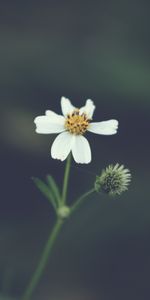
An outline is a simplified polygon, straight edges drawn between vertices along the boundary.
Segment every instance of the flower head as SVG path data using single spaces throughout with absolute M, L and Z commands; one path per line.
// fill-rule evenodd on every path
M 117 195 L 121 195 L 120 194 L 128 189 L 128 186 L 131 180 L 131 175 L 129 170 L 124 168 L 124 165 L 119 165 L 118 163 L 115 165 L 109 165 L 106 169 L 102 171 L 101 175 L 96 177 L 95 187 L 96 191 L 101 192 L 101 191 L 108 194 L 113 196 Z
M 36 132 L 42 134 L 51 134 L 60 133 L 53 142 L 51 150 L 51 154 L 52 158 L 57 159 L 64 161 L 71 151 L 75 161 L 78 163 L 86 163 L 86 164 L 91 162 L 91 149 L 88 140 L 83 136 L 86 131 L 92 132 L 98 134 L 107 135 L 111 135 L 116 134 L 118 126 L 118 121 L 113 119 L 111 120 L 100 122 L 91 122 L 95 108 L 95 106 L 92 100 L 88 99 L 83 107 L 79 109 L 72 105 L 69 99 L 62 97 L 61 100 L 61 107 L 63 115 L 59 115 L 54 112 L 48 109 L 43 116 L 39 116 L 35 118 L 34 122 L 36 125 Z

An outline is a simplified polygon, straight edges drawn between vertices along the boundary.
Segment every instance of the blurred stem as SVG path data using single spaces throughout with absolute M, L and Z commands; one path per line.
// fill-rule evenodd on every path
M 42 276 L 46 266 L 54 245 L 61 229 L 66 218 L 62 217 L 58 217 L 50 234 L 47 242 L 44 249 L 38 264 L 29 283 L 21 300 L 30 300 L 34 291 L 36 288 Z M 62 206 L 66 204 L 67 194 L 69 176 L 70 172 L 71 162 L 71 154 L 70 154 L 67 159 L 64 177 L 63 188 L 62 193 L 61 204 Z M 85 200 L 90 195 L 95 192 L 95 187 L 87 192 L 77 199 L 75 203 L 72 205 L 71 210 L 71 214 L 73 214 L 80 206 Z M 59 201 L 58 192 L 56 189 L 55 182 L 49 177 L 50 181 L 50 184 L 53 185 L 53 190 Z M 40 189 L 43 193 L 43 184 L 41 189 L 41 180 L 40 182 Z M 47 197 L 47 193 L 45 193 L 45 185 L 44 187 L 44 193 Z
M 87 197 L 91 195 L 91 194 L 95 192 L 95 188 L 92 189 L 85 193 L 80 197 L 76 200 L 76 202 L 72 205 L 71 210 L 71 214 L 75 212 L 83 203 Z
M 67 159 L 65 171 L 64 178 L 63 186 L 62 197 L 62 204 L 64 205 L 66 203 L 67 193 L 68 183 L 70 171 L 71 163 L 71 155 L 70 153 Z
M 32 295 L 38 284 L 42 276 L 48 261 L 50 255 L 56 240 L 62 227 L 65 220 L 58 218 L 50 234 L 47 242 L 44 249 L 36 269 L 26 290 L 21 300 L 30 300 Z M 73 214 L 80 206 L 85 200 L 88 196 L 89 196 L 96 191 L 95 190 L 94 188 L 87 192 L 77 199 L 75 203 L 72 205 L 71 210 L 71 214 Z M 66 200 L 66 195 L 68 180 L 70 165 L 70 157 L 67 163 L 65 175 L 66 175 L 66 179 L 64 182 L 64 193 L 65 197 L 62 199 Z
M 60 231 L 63 224 L 63 220 L 59 219 L 58 219 L 55 224 L 46 244 L 44 249 L 37 267 L 26 290 L 21 300 L 27 300 L 31 299 L 31 297 L 40 280 L 42 276 L 50 255 L 55 242 L 58 236 Z

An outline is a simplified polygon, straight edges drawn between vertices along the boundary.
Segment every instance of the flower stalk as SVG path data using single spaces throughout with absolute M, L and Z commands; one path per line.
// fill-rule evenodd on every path
M 40 280 L 42 276 L 48 261 L 49 257 L 51 253 L 56 240 L 63 225 L 63 221 L 62 219 L 58 219 L 55 224 L 46 244 L 40 259 L 36 269 L 28 286 L 21 300 L 29 300 L 31 297 Z
M 72 214 L 83 204 L 87 197 L 94 193 L 95 192 L 95 188 L 92 188 L 92 189 L 85 193 L 75 201 L 76 202 L 72 205 L 71 210 L 71 214 Z
M 64 179 L 63 187 L 62 196 L 62 204 L 64 205 L 66 202 L 67 196 L 67 192 L 69 177 L 71 165 L 71 154 L 68 155 L 70 156 L 68 156 L 65 170 Z
M 62 193 L 62 197 L 59 193 L 59 190 L 52 176 L 47 175 L 48 186 L 44 182 L 37 178 L 33 178 L 34 182 L 38 188 L 51 203 L 57 215 L 57 219 L 55 224 L 50 234 L 36 269 L 26 290 L 21 300 L 27 300 L 31 299 L 31 297 L 39 282 L 42 276 L 55 243 L 59 235 L 61 229 L 64 223 L 80 206 L 84 202 L 86 198 L 92 194 L 95 190 L 94 188 L 87 192 L 77 199 L 72 207 L 67 206 L 66 201 L 67 203 L 67 194 L 69 177 L 70 173 L 71 163 L 71 153 L 67 159 L 65 171 L 64 175 L 64 179 Z
M 64 223 L 80 206 L 85 200 L 90 195 L 95 192 L 94 188 L 89 191 L 85 193 L 80 197 L 76 200 L 75 204 L 70 208 L 67 206 L 62 206 L 58 208 L 57 216 L 57 220 L 49 237 L 42 254 L 37 267 L 26 290 L 21 300 L 27 300 L 31 299 L 31 297 L 39 282 L 42 276 L 49 259 L 50 256 L 55 243 L 58 237 L 62 227 Z

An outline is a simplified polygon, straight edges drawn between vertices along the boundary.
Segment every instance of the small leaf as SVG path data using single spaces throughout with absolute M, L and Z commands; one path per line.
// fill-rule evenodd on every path
M 56 200 L 58 205 L 60 204 L 61 198 L 60 192 L 58 187 L 54 179 L 51 175 L 47 175 L 47 181 L 49 185 L 49 187 L 50 187 L 54 197 L 55 197 Z
M 50 189 L 43 181 L 38 178 L 32 177 L 32 179 L 34 182 L 36 186 L 46 198 L 47 198 L 54 208 L 56 211 L 57 207 L 56 202 Z

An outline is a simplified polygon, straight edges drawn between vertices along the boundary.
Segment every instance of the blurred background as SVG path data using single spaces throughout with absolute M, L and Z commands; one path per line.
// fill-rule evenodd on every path
M 34 118 L 44 113 L 47 108 L 60 113 L 60 96 L 66 96 L 78 107 L 83 106 L 87 98 L 91 98 L 96 104 L 94 120 L 99 121 L 115 118 L 120 122 L 118 135 L 112 136 L 87 135 L 92 148 L 93 159 L 90 165 L 72 165 L 69 194 L 70 204 L 77 196 L 91 188 L 97 174 L 110 163 L 122 163 L 131 170 L 133 178 L 129 191 L 115 199 L 97 195 L 88 199 L 84 206 L 65 224 L 43 277 L 34 295 L 32 300 L 102 300 L 149 299 L 150 253 L 150 210 L 149 187 L 149 152 L 150 66 L 150 42 L 149 37 L 150 33 L 149 2 L 140 0 L 112 1 L 103 0 L 99 1 L 33 1 L 1 0 L 0 35 L 1 39 L 0 54 L 1 61 L 0 74 L 1 142 L 1 198 L 0 223 L 0 299 L 19 299 L 23 293 L 34 270 L 44 245 L 54 222 L 54 215 L 47 201 L 36 189 L 31 179 L 32 175 L 43 178 L 49 173 L 53 175 L 61 186 L 65 164 L 50 158 L 50 147 L 55 136 L 35 134 Z

